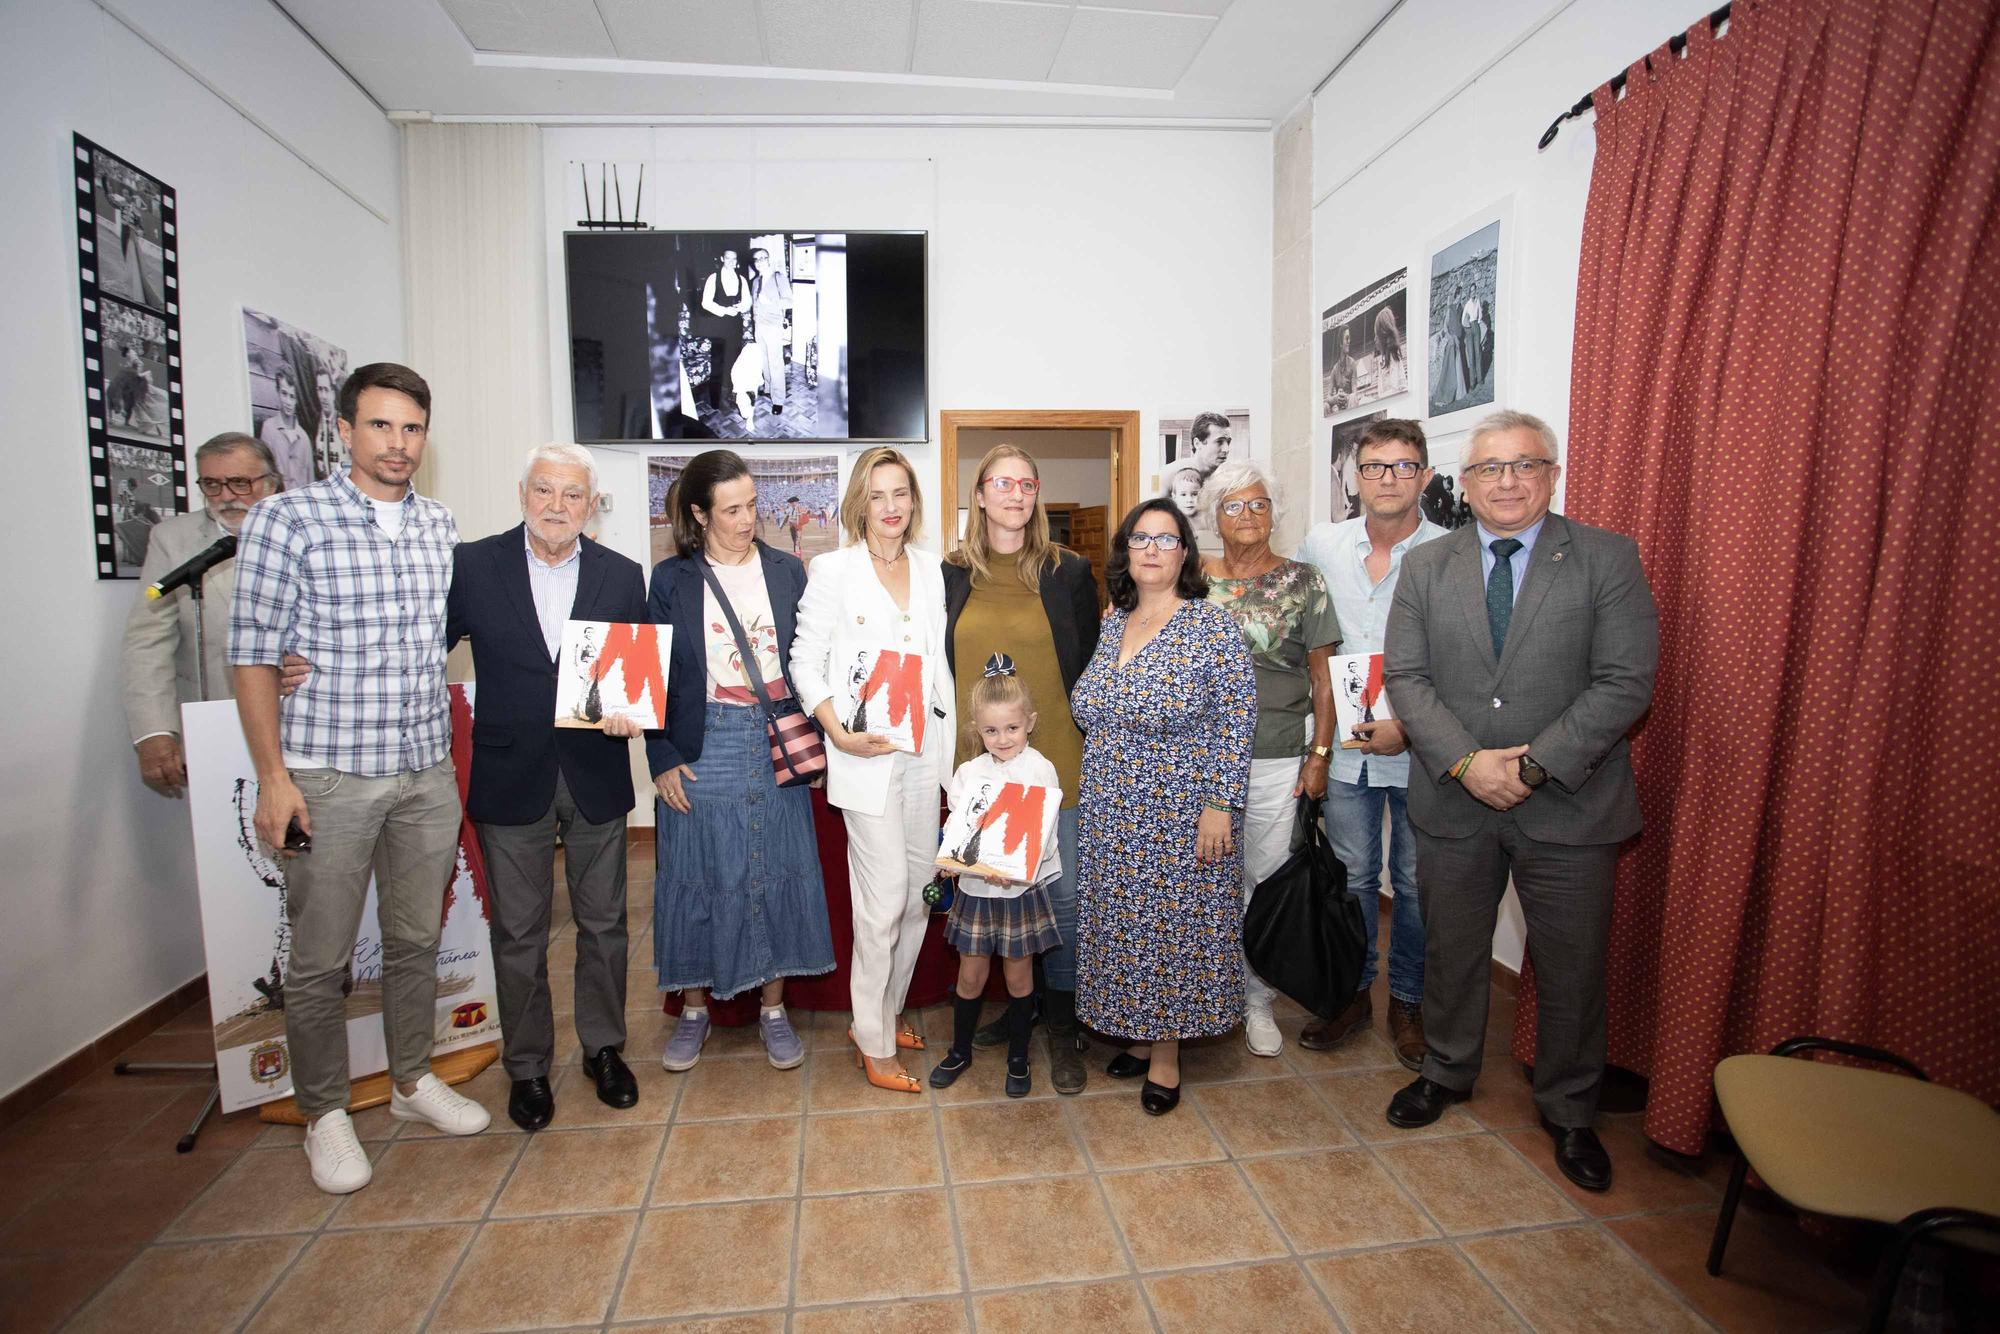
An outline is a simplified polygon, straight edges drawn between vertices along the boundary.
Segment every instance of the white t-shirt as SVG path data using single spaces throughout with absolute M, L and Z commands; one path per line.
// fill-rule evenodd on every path
M 404 527 L 405 513 L 404 501 L 386 501 L 369 496 L 370 505 L 373 509 L 376 523 L 391 540 L 398 540 Z
M 740 566 L 709 563 L 757 657 L 757 666 L 767 694 L 774 699 L 790 694 L 782 673 L 778 649 L 778 637 L 760 556 Z M 707 666 L 707 700 L 738 705 L 754 704 L 758 701 L 742 666 L 740 650 L 713 590 L 704 582 L 704 647 Z
M 1001 762 L 985 751 L 958 767 L 946 789 L 947 805 L 951 811 L 958 812 L 984 784 L 1013 782 L 1049 788 L 1060 804 L 1061 778 L 1053 764 L 1031 745 L 1010 760 Z M 1020 896 L 1029 887 L 1023 884 L 993 881 L 969 875 L 958 877 L 958 891 L 977 897 L 1008 899 Z M 1040 886 L 1061 877 L 1062 871 L 1059 842 L 1052 824 L 1032 883 Z

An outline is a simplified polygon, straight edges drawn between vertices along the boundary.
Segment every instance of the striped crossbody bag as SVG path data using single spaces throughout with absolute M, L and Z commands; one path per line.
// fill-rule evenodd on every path
M 705 556 L 697 555 L 695 561 L 709 589 L 713 592 L 741 654 L 744 672 L 766 716 L 766 729 L 777 786 L 788 787 L 808 784 L 826 772 L 826 751 L 817 725 L 803 710 L 794 695 L 773 701 L 757 667 L 757 658 L 727 596 L 715 576 Z

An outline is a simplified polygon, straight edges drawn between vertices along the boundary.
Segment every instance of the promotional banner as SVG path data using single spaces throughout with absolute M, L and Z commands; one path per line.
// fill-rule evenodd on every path
M 281 1099 L 293 1091 L 285 1029 L 283 982 L 290 942 L 284 863 L 261 845 L 252 826 L 258 785 L 232 700 L 183 705 L 182 721 L 218 1075 L 224 1112 Z M 434 1054 L 499 1040 L 500 1024 L 488 930 L 489 902 L 484 867 L 470 823 L 462 825 L 453 882 L 447 887 L 439 952 Z M 385 1071 L 388 1061 L 381 1019 L 383 945 L 371 883 L 352 957 L 352 978 L 346 1001 L 351 1076 L 357 1078 Z M 465 687 L 452 686 L 453 750 L 462 790 L 469 769 L 470 694 Z

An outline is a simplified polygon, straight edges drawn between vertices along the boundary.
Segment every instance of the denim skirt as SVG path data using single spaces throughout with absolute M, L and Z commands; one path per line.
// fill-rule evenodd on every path
M 690 765 L 697 780 L 683 785 L 692 810 L 681 815 L 656 798 L 657 863 L 654 908 L 654 957 L 661 989 L 706 988 L 721 1000 L 781 977 L 825 974 L 835 967 L 808 787 L 777 787 L 761 708 L 708 703 L 701 757 Z

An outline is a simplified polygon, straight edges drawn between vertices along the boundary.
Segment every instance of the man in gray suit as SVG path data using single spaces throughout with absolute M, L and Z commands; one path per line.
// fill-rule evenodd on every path
M 1530 414 L 1501 410 L 1473 428 L 1460 480 L 1477 522 L 1407 554 L 1385 634 L 1386 687 L 1412 752 L 1407 809 L 1417 831 L 1418 877 L 1427 942 L 1425 1014 L 1428 1049 L 1420 1077 L 1393 1097 L 1387 1119 L 1404 1129 L 1429 1125 L 1470 1093 L 1481 1064 L 1495 917 L 1510 874 L 1523 909 L 1536 970 L 1538 1016 L 1534 1095 L 1559 1168 L 1578 1186 L 1601 1191 L 1610 1185 L 1610 1159 L 1592 1130 L 1606 1047 L 1604 968 L 1618 846 L 1640 830 L 1640 815 L 1626 735 L 1649 706 L 1658 658 L 1658 616 L 1632 539 L 1549 513 L 1559 469 L 1554 431 Z
M 180 797 L 187 781 L 180 737 L 180 705 L 185 702 L 233 698 L 232 673 L 226 660 L 235 564 L 232 558 L 212 568 L 203 577 L 201 610 L 207 662 L 197 666 L 196 602 L 185 587 L 156 600 L 145 597 L 143 587 L 128 616 L 122 655 L 125 705 L 142 781 L 165 797 Z M 251 505 L 282 488 L 273 454 L 260 440 L 240 432 L 223 432 L 197 447 L 194 480 L 205 502 L 201 511 L 172 516 L 153 526 L 139 579 L 148 586 L 220 539 L 238 534 Z

